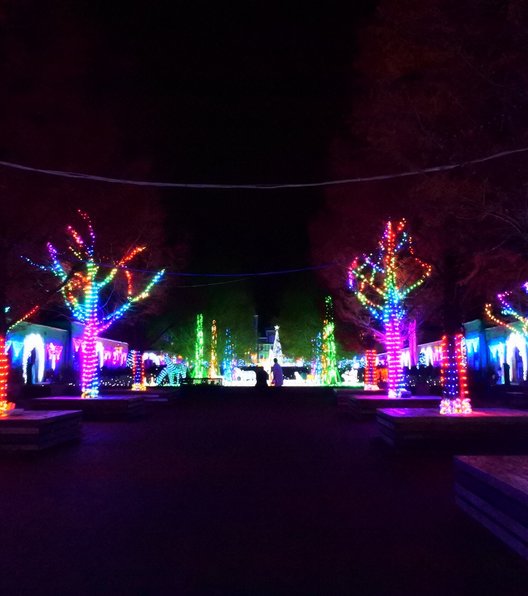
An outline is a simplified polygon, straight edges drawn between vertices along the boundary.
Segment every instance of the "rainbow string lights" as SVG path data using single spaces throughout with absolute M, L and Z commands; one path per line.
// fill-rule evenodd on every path
M 71 226 L 67 226 L 68 242 L 68 259 L 59 257 L 57 249 L 49 242 L 47 246 L 51 263 L 49 269 L 63 284 L 61 290 L 65 303 L 76 320 L 84 325 L 82 340 L 81 381 L 81 397 L 86 398 L 95 398 L 99 396 L 99 373 L 96 346 L 99 336 L 138 302 L 148 297 L 153 287 L 160 281 L 164 274 L 164 270 L 158 271 L 140 292 L 134 295 L 132 275 L 125 267 L 136 255 L 143 251 L 146 247 L 136 247 L 128 251 L 109 272 L 101 275 L 101 268 L 97 263 L 95 253 L 95 233 L 89 217 L 85 212 L 78 211 L 88 231 L 86 239 Z M 119 272 L 124 272 L 127 283 L 127 291 L 121 305 L 107 312 L 102 299 L 103 292 L 109 288 Z M 113 297 L 118 296 L 115 286 L 112 290 Z
M 472 411 L 471 402 L 468 396 L 467 365 L 467 357 L 465 340 L 463 334 L 457 334 L 453 336 L 444 335 L 442 339 L 441 348 L 441 382 L 443 390 L 443 398 L 440 404 L 440 414 L 444 415 L 463 414 L 470 414 Z
M 141 351 L 137 350 L 130 350 L 130 356 L 132 368 L 132 385 L 131 389 L 134 391 L 147 391 L 145 375 L 144 363 Z
M 403 219 L 396 224 L 391 221 L 386 222 L 384 234 L 380 241 L 377 253 L 363 256 L 354 260 L 349 268 L 349 286 L 355 293 L 359 301 L 377 321 L 383 325 L 387 352 L 388 380 L 388 397 L 393 398 L 400 397 L 403 389 L 403 370 L 401 364 L 401 356 L 403 345 L 402 328 L 405 316 L 405 301 L 408 295 L 422 284 L 431 272 L 431 266 L 414 256 L 411 238 L 405 229 L 406 221 Z

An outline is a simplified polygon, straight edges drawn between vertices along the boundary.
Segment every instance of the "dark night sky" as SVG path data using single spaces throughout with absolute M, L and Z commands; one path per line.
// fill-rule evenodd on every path
M 71 104 L 80 104 L 79 114 L 99 111 L 111 125 L 123 162 L 149 164 L 141 177 L 182 182 L 210 183 L 293 182 L 325 179 L 327 147 L 339 127 L 349 95 L 356 28 L 373 5 L 372 1 L 330 3 L 316 8 L 253 1 L 238 9 L 222 3 L 83 0 L 26 1 L 6 4 L 2 20 L 7 33 L 4 56 L 12 66 L 10 71 L 34 69 L 36 105 L 40 94 L 53 100 L 40 104 L 38 118 L 47 119 L 47 110 L 71 110 Z M 160 195 L 169 214 L 169 229 L 176 240 L 183 232 L 190 238 L 188 269 L 199 271 L 258 271 L 311 265 L 307 225 L 324 201 L 322 191 L 161 191 Z M 52 151 L 27 152 L 3 138 L 1 158 L 59 169 L 75 168 L 88 172 L 114 174 L 111 163 L 104 172 L 97 172 L 97 139 L 89 139 L 92 150 L 76 155 L 75 143 L 61 154 Z M 19 118 L 26 117 L 18 106 Z M 65 164 L 64 154 L 73 161 Z

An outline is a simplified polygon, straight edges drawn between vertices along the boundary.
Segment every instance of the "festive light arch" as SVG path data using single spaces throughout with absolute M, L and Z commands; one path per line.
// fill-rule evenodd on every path
M 31 333 L 24 338 L 23 345 L 23 354 L 22 358 L 23 366 L 23 374 L 24 382 L 28 384 L 27 365 L 32 351 L 35 350 L 35 364 L 37 367 L 37 373 L 36 378 L 38 383 L 43 382 L 45 365 L 45 344 L 41 335 L 37 333 Z

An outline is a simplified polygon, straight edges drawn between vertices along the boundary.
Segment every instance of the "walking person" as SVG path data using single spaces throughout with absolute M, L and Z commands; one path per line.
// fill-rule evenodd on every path
M 274 363 L 271 368 L 272 378 L 272 385 L 278 387 L 283 385 L 283 371 L 281 366 L 278 362 L 277 358 L 274 358 Z

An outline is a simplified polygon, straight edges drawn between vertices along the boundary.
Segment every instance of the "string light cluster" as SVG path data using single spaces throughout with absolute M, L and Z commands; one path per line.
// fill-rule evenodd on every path
M 47 246 L 51 264 L 48 268 L 63 284 L 61 291 L 65 302 L 76 320 L 84 325 L 82 341 L 83 345 L 81 364 L 81 394 L 83 398 L 98 398 L 100 383 L 97 350 L 98 337 L 127 312 L 133 305 L 149 296 L 151 290 L 160 281 L 164 274 L 164 270 L 158 271 L 142 291 L 134 295 L 132 273 L 123 269 L 136 255 L 143 251 L 146 247 L 134 247 L 125 254 L 108 273 L 102 273 L 103 269 L 95 259 L 95 233 L 89 217 L 86 213 L 78 211 L 89 233 L 86 238 L 71 226 L 67 226 L 68 242 L 66 255 L 59 256 L 59 251 L 49 242 Z M 119 272 L 123 272 L 127 280 L 127 292 L 123 303 L 112 311 L 106 313 L 101 300 L 101 293 L 116 277 Z M 73 258 L 74 264 L 70 264 Z
M 440 414 L 468 414 L 472 412 L 471 402 L 469 398 L 467 374 L 467 356 L 465 340 L 462 334 L 450 335 L 444 335 L 442 339 L 441 348 L 441 381 L 443 393 L 443 398 L 440 405 Z
M 528 335 L 528 317 L 520 312 L 512 306 L 510 298 L 513 292 L 509 291 L 497 294 L 497 301 L 501 316 L 518 321 L 521 325 L 521 332 L 524 336 Z M 490 303 L 485 305 L 485 312 L 487 316 L 491 321 L 516 333 L 519 333 L 519 329 L 513 326 L 509 321 L 499 317 L 494 314 L 492 304 Z M 523 292 L 528 293 L 528 281 L 522 285 Z
M 403 347 L 402 328 L 405 316 L 405 301 L 408 295 L 420 286 L 431 273 L 431 267 L 414 255 L 411 238 L 405 228 L 407 222 L 403 219 L 397 223 L 390 221 L 386 223 L 384 233 L 379 243 L 377 252 L 355 259 L 349 268 L 348 275 L 349 288 L 353 291 L 360 302 L 376 321 L 382 324 L 385 334 L 385 343 L 387 351 L 388 379 L 388 396 L 392 398 L 400 397 L 404 386 L 403 372 L 401 357 Z
M 375 349 L 370 349 L 365 351 L 365 360 L 364 383 L 364 390 L 378 390 L 379 388 L 376 382 L 376 362 L 377 354 Z

